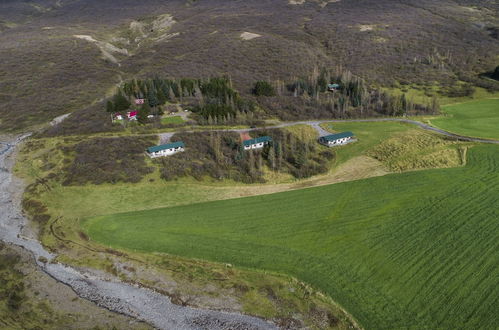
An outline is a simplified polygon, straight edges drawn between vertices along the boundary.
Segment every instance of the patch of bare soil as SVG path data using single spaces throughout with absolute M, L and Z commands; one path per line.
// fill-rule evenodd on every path
M 242 34 L 241 32 L 240 38 L 244 40 L 250 40 L 261 37 L 262 35 L 254 33 L 248 32 L 243 32 Z
M 112 54 L 119 54 L 128 56 L 128 50 L 121 48 L 119 48 L 110 43 L 102 41 L 99 41 L 88 35 L 74 35 L 75 38 L 81 39 L 95 44 L 101 51 L 103 57 L 108 60 L 115 64 L 119 64 L 119 60 Z
M 320 1 L 315 1 L 313 2 L 317 2 L 322 9 L 330 3 L 333 3 L 341 1 L 339 0 L 318 0 Z M 305 0 L 288 0 L 289 4 L 294 5 L 301 5 L 305 3 L 307 1 Z

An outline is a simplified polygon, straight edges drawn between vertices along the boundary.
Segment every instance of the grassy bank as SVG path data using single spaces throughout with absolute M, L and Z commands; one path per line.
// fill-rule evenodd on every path
M 238 266 L 271 270 L 293 275 L 328 293 L 368 328 L 428 327 L 433 328 L 489 328 L 495 325 L 495 312 L 499 307 L 495 298 L 499 294 L 494 281 L 498 271 L 497 210 L 499 191 L 497 172 L 499 164 L 498 148 L 494 146 L 479 146 L 469 152 L 470 158 L 467 167 L 407 173 L 278 194 L 95 217 L 83 224 L 92 239 L 113 247 L 150 252 L 166 252 L 187 257 L 232 263 Z
M 70 287 L 60 283 L 41 271 L 32 258 L 31 254 L 18 248 L 10 246 L 0 242 L 0 329 L 6 330 L 29 329 L 123 329 L 148 330 L 150 326 L 127 317 L 101 308 L 89 301 L 79 298 Z
M 201 202 L 270 193 L 311 186 L 360 179 L 372 175 L 386 174 L 382 163 L 366 157 L 367 152 L 380 143 L 391 137 L 409 131 L 411 126 L 397 123 L 337 123 L 332 126 L 326 125 L 327 129 L 338 131 L 352 130 L 358 136 L 358 142 L 334 149 L 336 157 L 329 173 L 304 180 L 296 180 L 289 176 L 278 176 L 269 170 L 267 176 L 270 184 L 243 184 L 228 180 L 218 181 L 207 178 L 202 181 L 187 177 L 168 182 L 161 179 L 158 169 L 145 176 L 140 182 L 131 184 L 122 182 L 108 184 L 63 185 L 57 177 L 64 173 L 63 166 L 72 160 L 60 150 L 74 141 L 55 138 L 34 141 L 34 145 L 19 156 L 17 167 L 17 173 L 30 181 L 50 177 L 50 189 L 42 188 L 38 199 L 42 200 L 54 217 L 76 218 L 163 207 L 191 204 Z M 296 134 L 303 134 L 303 140 L 315 139 L 314 130 L 307 126 L 295 126 L 287 129 Z

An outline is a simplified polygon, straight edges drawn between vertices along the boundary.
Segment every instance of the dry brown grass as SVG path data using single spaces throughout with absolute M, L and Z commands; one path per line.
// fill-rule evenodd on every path
M 311 187 L 357 180 L 373 177 L 385 175 L 390 173 L 382 163 L 368 156 L 359 156 L 349 160 L 335 169 L 330 174 L 316 176 L 310 179 L 297 181 L 290 183 L 256 185 L 238 186 L 232 191 L 231 198 L 239 197 L 243 197 L 274 193 Z M 279 176 L 274 178 L 279 181 L 286 178 Z M 268 179 L 272 178 L 272 174 L 269 174 Z
M 399 134 L 383 142 L 369 151 L 368 155 L 373 157 L 380 161 L 392 171 L 399 172 L 422 169 L 435 168 L 444 168 L 455 167 L 463 165 L 462 146 L 451 140 L 429 133 L 416 130 L 412 130 L 403 134 Z

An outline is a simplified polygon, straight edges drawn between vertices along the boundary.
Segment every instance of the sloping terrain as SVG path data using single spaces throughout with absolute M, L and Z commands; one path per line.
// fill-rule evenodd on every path
M 315 67 L 343 67 L 376 84 L 393 85 L 415 83 L 452 85 L 456 79 L 490 87 L 490 83 L 478 79 L 478 74 L 492 70 L 497 65 L 495 57 L 499 52 L 499 44 L 494 36 L 494 29 L 499 26 L 497 1 L 480 2 L 469 0 L 422 1 L 417 4 L 407 0 L 381 1 L 352 0 L 332 1 L 296 1 L 292 4 L 286 0 L 231 1 L 222 3 L 212 0 L 194 1 L 70 0 L 37 0 L 33 1 L 1 1 L 0 10 L 0 129 L 15 130 L 47 122 L 59 115 L 88 107 L 108 94 L 111 88 L 121 81 L 139 76 L 204 77 L 227 73 L 244 94 L 257 79 L 278 80 L 309 75 Z M 240 36 L 260 36 L 248 39 Z
M 498 272 L 498 181 L 497 170 L 499 153 L 496 146 L 481 146 L 470 149 L 468 163 L 466 167 L 399 174 L 327 186 L 261 196 L 102 216 L 89 219 L 84 225 L 91 239 L 113 247 L 132 251 L 159 252 L 230 263 L 236 266 L 263 269 L 290 274 L 309 283 L 333 297 L 366 328 L 378 329 L 409 328 L 477 329 L 497 326 L 498 290 L 495 282 Z

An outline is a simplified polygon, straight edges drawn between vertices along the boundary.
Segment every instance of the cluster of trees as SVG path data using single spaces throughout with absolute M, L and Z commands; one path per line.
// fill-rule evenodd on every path
M 386 115 L 400 115 L 415 111 L 415 110 L 433 113 L 438 111 L 435 103 L 430 103 L 426 105 L 416 105 L 404 95 L 392 95 L 378 89 L 370 88 L 363 79 L 353 75 L 348 71 L 338 69 L 334 71 L 323 69 L 320 71 L 316 68 L 313 73 L 306 79 L 298 80 L 287 86 L 288 91 L 293 93 L 294 97 L 299 95 L 315 99 L 320 104 L 329 106 L 332 112 L 337 112 L 344 115 L 349 111 L 353 111 L 362 116 L 376 113 Z M 340 86 L 333 92 L 328 92 L 328 85 L 334 83 Z
M 230 79 L 226 77 L 215 77 L 207 79 L 191 79 L 187 78 L 177 79 L 162 79 L 158 78 L 142 80 L 132 80 L 124 83 L 119 90 L 107 103 L 106 110 L 113 113 L 124 111 L 133 106 L 138 112 L 137 119 L 141 122 L 146 122 L 148 114 L 163 114 L 162 107 L 166 102 L 182 102 L 191 105 L 192 111 L 198 115 L 200 123 L 205 124 L 230 123 L 237 121 L 246 121 L 246 115 L 254 110 L 255 104 L 251 101 L 243 99 L 233 87 Z M 144 104 L 135 106 L 134 99 L 144 99 Z
M 316 68 L 309 77 L 295 80 L 287 84 L 281 81 L 274 82 L 273 86 L 276 92 L 276 98 L 260 98 L 261 105 L 272 115 L 276 115 L 286 120 L 318 118 L 350 118 L 381 115 L 386 115 L 390 116 L 397 115 L 425 113 L 436 113 L 439 109 L 436 99 L 428 100 L 427 104 L 417 104 L 403 95 L 392 95 L 382 90 L 370 87 L 363 79 L 355 76 L 348 71 L 339 69 L 333 70 L 324 69 L 320 70 Z M 328 87 L 332 83 L 340 86 L 331 92 Z
M 436 113 L 440 110 L 436 98 L 430 99 L 424 104 L 417 104 L 404 95 L 393 95 L 379 89 L 372 88 L 362 79 L 340 68 L 333 70 L 315 68 L 309 77 L 297 79 L 289 83 L 278 81 L 271 82 L 265 81 L 258 81 L 252 89 L 252 93 L 257 96 L 267 96 L 267 98 L 257 98 L 260 103 L 270 115 L 276 115 L 282 119 L 289 120 L 319 118 L 350 118 L 379 115 L 398 116 L 407 114 L 430 113 Z M 328 89 L 330 84 L 336 84 L 340 86 L 332 90 Z
M 222 124 L 239 122 L 244 121 L 255 110 L 255 105 L 252 101 L 242 98 L 237 91 L 233 88 L 231 80 L 226 77 L 219 77 L 217 78 L 211 78 L 205 81 L 200 81 L 200 89 L 202 97 L 200 98 L 198 104 L 191 110 L 199 115 L 199 120 L 201 124 Z
M 388 116 L 397 116 L 409 114 L 435 114 L 439 109 L 436 99 L 428 99 L 427 104 L 417 104 L 403 95 L 392 95 L 382 90 L 370 87 L 364 80 L 340 68 L 333 70 L 315 68 L 307 78 L 295 79 L 289 83 L 281 81 L 270 82 L 261 80 L 255 83 L 252 92 L 255 98 L 244 98 L 234 89 L 230 77 L 215 77 L 207 79 L 160 79 L 132 80 L 124 83 L 119 90 L 107 104 L 107 112 L 120 112 L 132 108 L 139 112 L 137 118 L 141 123 L 146 122 L 148 114 L 163 114 L 162 106 L 167 102 L 181 102 L 193 111 L 199 124 L 206 125 L 229 124 L 246 124 L 255 125 L 261 122 L 264 115 L 277 116 L 284 120 L 323 118 L 350 118 L 381 115 Z M 448 91 L 453 94 L 469 94 L 473 90 L 465 89 Z M 144 99 L 144 105 L 135 105 L 135 99 Z M 256 112 L 257 102 L 266 112 Z M 340 86 L 332 91 L 328 87 L 331 83 Z
M 253 151 L 245 151 L 242 147 L 238 133 L 226 132 L 178 133 L 171 140 L 183 140 L 188 147 L 188 151 L 157 160 L 162 165 L 161 174 L 165 180 L 171 180 L 185 176 L 192 176 L 200 181 L 205 177 L 210 177 L 217 180 L 230 179 L 247 183 L 264 182 L 264 168 L 266 167 L 274 171 L 290 174 L 297 178 L 305 178 L 314 175 L 327 172 L 329 168 L 329 161 L 334 158 L 334 154 L 331 150 L 320 151 L 317 143 L 304 141 L 287 131 L 274 129 L 260 132 L 261 135 L 268 135 L 272 137 L 273 142 L 261 150 Z
M 107 101 L 106 106 L 106 111 L 112 113 L 120 112 L 125 111 L 129 109 L 131 105 L 130 101 L 119 91 L 118 93 L 114 95 L 112 99 Z

